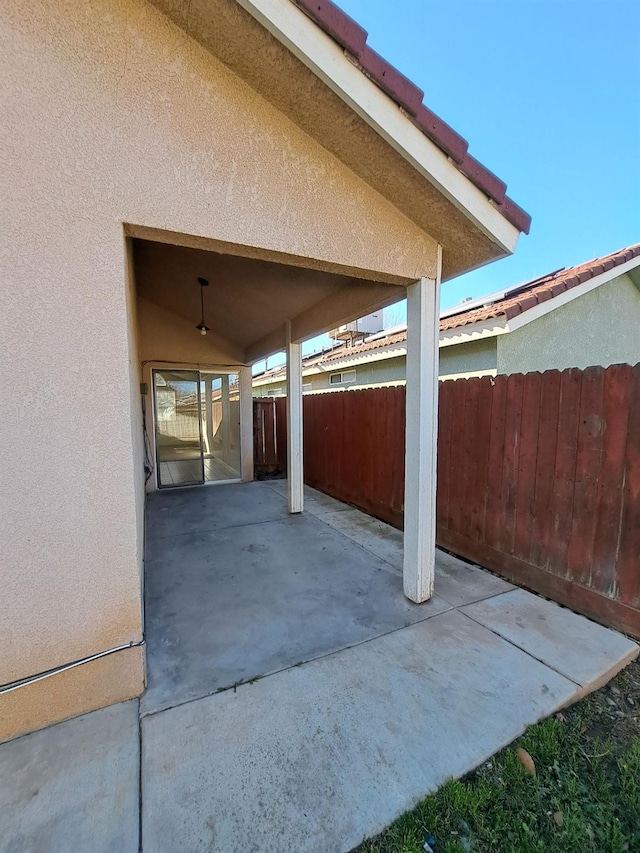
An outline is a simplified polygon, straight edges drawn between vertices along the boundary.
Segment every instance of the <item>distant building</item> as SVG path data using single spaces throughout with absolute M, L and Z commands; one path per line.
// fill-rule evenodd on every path
M 556 271 L 527 283 L 474 300 L 466 301 L 440 314 L 440 376 L 441 380 L 479 376 L 625 363 L 634 364 L 640 360 L 640 243 L 629 248 L 577 266 Z M 308 393 L 403 384 L 406 378 L 406 327 L 402 325 L 367 337 L 351 346 L 341 342 L 329 349 L 306 357 L 303 364 L 303 390 Z M 254 396 L 281 396 L 287 394 L 284 366 L 253 377 Z

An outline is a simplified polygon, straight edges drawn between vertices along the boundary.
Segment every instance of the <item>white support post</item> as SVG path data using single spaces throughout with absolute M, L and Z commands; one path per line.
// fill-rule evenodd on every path
M 421 603 L 432 597 L 434 590 L 436 494 L 439 304 L 441 260 L 441 249 L 439 246 L 436 279 L 423 278 L 407 288 L 406 422 L 404 537 L 403 583 L 405 596 L 414 602 Z
M 303 421 L 302 398 L 302 373 L 301 344 L 291 341 L 291 322 L 286 321 L 286 363 L 287 385 L 287 484 L 288 510 L 290 514 L 303 513 Z
M 212 411 L 212 378 L 206 375 L 204 379 L 205 389 L 205 413 L 206 435 L 206 454 L 213 455 L 213 434 Z
M 243 482 L 253 481 L 254 477 L 253 432 L 253 411 L 252 382 L 251 367 L 244 366 L 239 368 L 239 382 L 240 436 L 241 460 L 241 478 Z

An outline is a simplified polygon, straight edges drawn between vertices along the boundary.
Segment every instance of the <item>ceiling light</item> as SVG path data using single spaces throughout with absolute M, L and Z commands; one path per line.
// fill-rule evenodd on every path
M 201 335 L 205 336 L 210 329 L 205 323 L 204 310 L 204 288 L 209 286 L 209 281 L 201 277 L 198 277 L 198 282 L 200 286 L 201 300 L 201 319 L 200 324 L 196 325 L 196 329 L 200 330 Z

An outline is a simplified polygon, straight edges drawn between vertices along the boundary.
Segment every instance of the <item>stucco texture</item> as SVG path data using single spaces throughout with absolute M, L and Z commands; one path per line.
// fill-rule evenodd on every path
M 8 411 L 2 445 L 2 579 L 0 630 L 5 641 L 0 666 L 0 684 L 25 677 L 142 637 L 140 568 L 143 495 L 139 400 L 140 363 L 123 224 L 128 223 L 318 259 L 328 267 L 363 268 L 398 277 L 435 276 L 436 245 L 423 231 L 144 0 L 91 0 L 81 3 L 46 0 L 0 2 L 1 145 L 0 167 L 2 318 L 2 392 Z M 51 701 L 50 721 L 69 713 Z
M 54 720 L 70 718 L 141 694 L 144 687 L 144 648 L 137 646 L 114 653 L 40 681 L 34 682 L 0 697 L 0 742 L 5 741 L 46 726 Z
M 441 379 L 448 379 L 471 376 L 479 374 L 486 375 L 496 372 L 497 365 L 496 338 L 494 337 L 439 348 L 439 375 Z
M 595 365 L 606 366 L 618 363 L 636 364 L 640 359 L 640 292 L 628 275 L 619 276 L 522 327 L 498 338 L 498 372 L 507 374 L 575 367 L 583 369 Z

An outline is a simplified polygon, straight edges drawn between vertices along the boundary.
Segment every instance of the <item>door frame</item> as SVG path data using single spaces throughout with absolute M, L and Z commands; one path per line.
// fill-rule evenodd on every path
M 156 360 L 142 362 L 142 396 L 149 401 L 143 405 L 143 428 L 148 464 L 151 468 L 146 484 L 146 492 L 205 486 L 211 486 L 249 482 L 253 480 L 253 413 L 251 368 L 246 365 L 193 364 Z M 239 438 L 240 452 L 240 477 L 221 480 L 206 481 L 189 486 L 160 486 L 157 450 L 155 435 L 156 415 L 156 406 L 154 386 L 154 373 L 164 371 L 198 373 L 202 382 L 202 374 L 238 374 L 239 384 L 240 432 Z M 202 434 L 202 420 L 200 417 L 201 451 L 203 453 Z M 244 423 L 248 416 L 251 422 Z
M 204 449 L 202 424 L 201 373 L 198 369 L 178 368 L 160 368 L 152 368 L 151 375 L 151 386 L 153 417 L 154 450 L 155 454 L 155 470 L 156 488 L 163 491 L 174 488 L 187 488 L 205 484 Z M 158 428 L 156 398 L 156 376 L 167 372 L 190 374 L 191 378 L 185 379 L 184 382 L 195 382 L 196 386 L 197 408 L 201 480 L 177 485 L 169 485 L 161 484 L 159 455 L 158 444 Z

